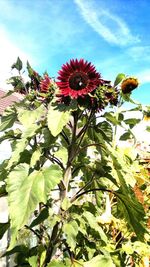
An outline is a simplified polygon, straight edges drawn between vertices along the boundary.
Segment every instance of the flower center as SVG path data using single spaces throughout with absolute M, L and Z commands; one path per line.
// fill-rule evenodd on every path
M 85 73 L 81 72 L 76 72 L 72 74 L 69 79 L 69 85 L 71 89 L 76 90 L 80 90 L 86 87 L 88 83 L 88 77 Z

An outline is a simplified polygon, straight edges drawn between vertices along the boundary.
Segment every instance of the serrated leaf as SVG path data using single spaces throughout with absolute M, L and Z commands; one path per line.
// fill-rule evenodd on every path
M 70 112 L 68 111 L 60 111 L 56 109 L 55 110 L 53 106 L 50 106 L 48 113 L 48 127 L 54 137 L 55 137 L 61 132 L 63 128 L 69 121 L 70 116 Z
M 96 217 L 91 213 L 87 211 L 85 211 L 82 216 L 83 216 L 83 217 L 87 222 L 91 228 L 98 232 L 102 240 L 106 243 L 107 243 L 107 237 L 104 232 L 102 228 L 100 227 L 96 221 Z
M 105 112 L 104 117 L 114 125 L 120 125 L 120 121 L 118 120 L 117 119 L 115 115 L 109 112 Z
M 10 223 L 8 222 L 6 223 L 0 223 L 0 238 L 1 240 L 3 236 L 10 226 Z
M 66 235 L 66 240 L 72 251 L 74 251 L 76 244 L 76 237 L 78 233 L 78 225 L 76 221 L 70 221 L 69 223 L 65 223 L 63 226 L 63 231 Z
M 8 164 L 8 169 L 14 164 L 15 164 L 19 161 L 21 153 L 22 153 L 27 146 L 28 144 L 28 139 L 35 135 L 37 130 L 40 128 L 40 125 L 34 124 L 32 125 L 30 125 L 29 128 L 28 128 L 23 132 L 22 137 L 17 143 L 14 151 L 13 152 Z
M 137 199 L 132 195 L 127 192 L 127 190 L 123 189 L 122 188 L 122 192 L 121 189 L 115 193 L 118 198 L 117 204 L 121 215 L 122 215 L 123 218 L 125 218 L 128 225 L 132 231 L 134 231 L 140 241 L 144 241 L 144 235 L 146 232 L 145 227 L 144 229 L 143 223 L 145 215 L 144 209 L 141 203 L 139 203 Z
M 17 114 L 15 110 L 11 108 L 7 108 L 4 113 L 1 119 L 0 130 L 1 131 L 3 131 L 7 129 L 12 127 L 14 123 L 17 119 Z
M 93 258 L 89 261 L 84 263 L 83 267 L 99 267 L 101 266 L 106 267 L 115 267 L 115 265 L 112 260 L 110 256 L 100 255 L 97 256 Z
M 126 77 L 125 74 L 121 73 L 119 74 L 118 74 L 116 78 L 114 83 L 114 87 L 115 87 Z
M 39 105 L 41 106 L 36 109 L 31 111 L 32 110 L 18 109 L 18 119 L 25 128 L 27 128 L 34 123 L 37 123 L 45 113 L 45 109 L 43 105 Z
M 98 123 L 97 127 L 100 132 L 105 140 L 108 141 L 112 141 L 112 138 L 113 134 L 111 125 L 106 121 L 104 121 L 99 123 Z
M 11 246 L 14 245 L 17 232 L 22 226 L 26 224 L 31 214 L 35 209 L 38 203 L 42 202 L 46 203 L 48 195 L 51 189 L 53 189 L 59 182 L 62 178 L 62 172 L 57 165 L 51 165 L 51 166 L 42 170 L 32 172 L 29 176 L 29 166 L 26 164 L 21 164 L 14 168 L 14 169 L 9 175 L 7 183 L 8 199 L 10 216 L 11 220 L 12 238 Z

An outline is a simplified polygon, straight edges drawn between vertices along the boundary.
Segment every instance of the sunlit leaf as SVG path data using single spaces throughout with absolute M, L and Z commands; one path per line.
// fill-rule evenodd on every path
M 18 118 L 21 123 L 25 128 L 30 128 L 28 127 L 34 123 L 38 123 L 41 119 L 43 115 L 44 117 L 45 112 L 46 112 L 44 107 L 43 105 L 39 105 L 41 106 L 36 109 L 31 111 L 31 110 L 22 109 L 18 109 Z
M 85 219 L 91 228 L 98 232 L 102 240 L 106 243 L 107 243 L 107 237 L 104 232 L 102 228 L 100 227 L 96 221 L 96 220 L 95 216 L 91 213 L 87 211 L 86 210 L 83 214 L 84 219 Z
M 34 171 L 29 176 L 29 166 L 26 164 L 21 164 L 14 168 L 14 169 L 9 175 L 7 183 L 8 198 L 11 223 L 12 235 L 12 239 L 11 246 L 14 245 L 17 232 L 22 226 L 26 224 L 31 214 L 35 209 L 38 203 L 42 202 L 46 203 L 48 195 L 51 189 L 53 189 L 59 182 L 62 177 L 62 173 L 58 166 L 54 165 L 39 171 Z
M 121 216 L 126 219 L 126 221 L 131 230 L 134 231 L 137 236 L 139 240 L 143 241 L 144 239 L 144 235 L 146 232 L 146 230 L 144 226 L 143 227 L 143 223 L 145 215 L 144 209 L 141 203 L 139 203 L 137 199 L 132 195 L 126 192 L 127 191 L 123 189 L 122 191 L 120 190 L 119 190 L 115 193 L 118 197 L 118 206 Z
M 53 106 L 50 106 L 48 113 L 48 125 L 49 129 L 54 137 L 58 135 L 62 130 L 63 128 L 69 121 L 70 116 L 70 112 L 68 111 L 60 111 L 56 109 L 55 110 Z
M 68 267 L 70 266 L 66 266 L 62 261 L 57 260 L 53 260 L 46 266 L 49 267 Z
M 119 73 L 116 78 L 114 84 L 115 87 L 126 77 L 125 74 L 121 73 Z
M 85 265 L 82 266 L 87 267 L 101 267 L 99 266 L 108 267 L 115 267 L 115 265 L 112 260 L 110 256 L 100 255 L 97 256 L 93 258 L 89 261 L 83 264 Z
M 66 235 L 66 239 L 68 244 L 70 247 L 73 252 L 76 245 L 76 237 L 78 233 L 78 223 L 77 225 L 76 221 L 70 221 L 69 223 L 65 223 L 63 226 L 63 231 Z
M 37 267 L 38 261 L 38 256 L 33 256 L 31 257 L 30 257 L 28 261 L 29 261 L 30 266 L 35 267 Z
M 38 161 L 39 161 L 41 154 L 41 150 L 40 149 L 36 149 L 38 150 L 34 151 L 34 153 L 33 153 L 31 158 L 30 165 L 31 167 L 35 167 L 34 166 L 37 162 Z

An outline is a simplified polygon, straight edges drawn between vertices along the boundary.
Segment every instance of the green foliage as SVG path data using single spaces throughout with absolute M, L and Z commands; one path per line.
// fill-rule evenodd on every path
M 114 84 L 114 86 L 116 86 L 120 84 L 122 80 L 126 77 L 125 74 L 121 73 L 119 73 L 116 78 Z
M 69 247 L 70 247 L 73 252 L 76 246 L 76 237 L 78 233 L 78 223 L 77 225 L 76 221 L 70 221 L 69 223 L 66 223 L 63 225 L 63 229 L 62 229 L 66 236 L 66 242 L 67 242 Z
M 10 223 L 8 222 L 6 223 L 0 223 L 0 238 L 1 240 L 3 236 L 10 226 Z
M 27 223 L 29 218 L 31 214 L 35 209 L 38 203 L 42 202 L 45 203 L 47 202 L 48 193 L 58 184 L 61 178 L 61 171 L 58 166 L 52 165 L 49 167 L 39 171 L 34 171 L 29 175 L 29 166 L 26 164 L 21 164 L 16 167 L 10 172 L 7 183 L 8 198 L 10 217 L 11 221 L 12 237 L 11 248 L 14 244 L 17 233 L 17 231 Z
M 58 87 L 56 83 L 46 76 L 48 80 L 34 71 L 27 61 L 27 69 L 30 80 L 25 84 L 22 77 L 23 67 L 19 57 L 12 67 L 18 70 L 20 75 L 10 78 L 15 91 L 21 89 L 24 96 L 22 101 L 7 109 L 2 117 L 0 127 L 1 133 L 0 142 L 8 140 L 12 149 L 11 157 L 0 164 L 0 198 L 7 195 L 10 221 L 0 224 L 0 239 L 9 228 L 11 239 L 8 250 L 3 254 L 10 257 L 14 256 L 14 266 L 43 267 L 94 267 L 98 266 L 117 267 L 128 266 L 128 262 L 132 261 L 136 266 L 140 266 L 142 258 L 146 256 L 149 248 L 149 241 L 146 212 L 148 208 L 149 180 L 148 175 L 142 167 L 136 152 L 133 157 L 118 147 L 117 136 L 118 127 L 124 127 L 125 131 L 120 137 L 120 141 L 127 141 L 132 138 L 136 141 L 131 129 L 141 121 L 135 118 L 124 119 L 125 112 L 120 109 L 126 100 L 137 105 L 132 110 L 143 111 L 142 106 L 134 102 L 129 95 L 124 97 L 120 91 L 120 86 L 125 77 L 122 73 L 118 75 L 112 88 L 109 83 L 105 86 L 99 87 L 97 95 L 93 92 L 82 98 L 73 99 L 69 97 L 58 99 Z M 135 191 L 137 183 L 143 195 L 142 202 Z M 99 111 L 110 103 L 111 107 L 103 112 Z M 47 91 L 41 92 L 41 86 L 43 82 Z M 102 94 L 103 98 L 96 98 Z
M 61 132 L 63 128 L 69 121 L 70 115 L 69 111 L 67 111 L 63 112 L 56 109 L 56 107 L 50 106 L 48 113 L 48 125 L 49 129 L 54 137 L 55 137 Z
M 12 66 L 12 69 L 14 69 L 14 68 L 19 71 L 21 71 L 23 66 L 22 62 L 18 56 L 16 63 L 15 62 Z
M 6 109 L 1 119 L 0 131 L 3 131 L 12 127 L 14 123 L 17 119 L 17 115 L 16 110 L 15 108 L 9 108 L 7 109 Z
M 87 267 L 97 267 L 101 266 L 108 267 L 115 267 L 115 266 L 111 258 L 112 257 L 107 256 L 99 255 L 93 258 L 93 259 L 88 262 L 87 262 L 82 266 Z

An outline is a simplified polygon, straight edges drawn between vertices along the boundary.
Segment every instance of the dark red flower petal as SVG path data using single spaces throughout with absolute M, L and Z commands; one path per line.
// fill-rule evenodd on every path
M 68 96 L 73 99 L 73 98 L 77 99 L 78 97 L 82 97 L 86 95 L 94 90 L 101 84 L 103 84 L 103 80 L 102 80 L 100 75 L 96 70 L 94 66 L 89 62 L 88 62 L 83 59 L 77 60 L 79 59 L 73 59 L 69 61 L 71 62 L 63 65 L 61 70 L 58 73 L 58 78 L 59 82 L 57 82 L 58 88 L 59 86 L 59 95 L 63 97 L 67 97 Z

